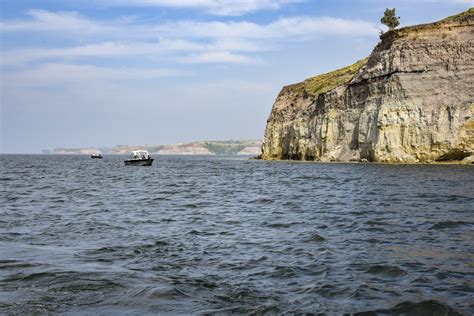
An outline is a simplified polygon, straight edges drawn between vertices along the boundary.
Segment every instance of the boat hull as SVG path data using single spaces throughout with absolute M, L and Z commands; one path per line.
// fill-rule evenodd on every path
M 125 165 L 145 166 L 151 166 L 154 159 L 150 159 L 152 158 L 148 159 L 134 159 L 126 160 L 124 161 Z

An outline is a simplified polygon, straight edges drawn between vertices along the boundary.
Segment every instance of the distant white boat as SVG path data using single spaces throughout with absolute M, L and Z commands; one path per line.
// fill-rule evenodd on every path
M 91 159 L 101 159 L 104 157 L 99 153 L 92 153 L 91 155 Z
M 151 158 L 150 154 L 146 151 L 132 151 L 130 158 L 124 161 L 125 165 L 149 166 L 151 166 L 154 159 Z

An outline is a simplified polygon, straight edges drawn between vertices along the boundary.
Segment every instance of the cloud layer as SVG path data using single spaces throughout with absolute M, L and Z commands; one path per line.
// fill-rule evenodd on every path
M 151 6 L 176 8 L 199 9 L 203 10 L 209 14 L 225 16 L 237 16 L 263 10 L 276 10 L 286 5 L 294 3 L 302 2 L 305 0 L 111 0 L 107 1 L 105 0 L 103 2 L 111 6 Z
M 76 12 L 53 12 L 42 10 L 31 10 L 27 12 L 28 19 L 1 22 L 0 27 L 3 33 L 34 33 L 51 34 L 58 38 L 69 39 L 72 35 L 77 37 L 82 44 L 78 45 L 54 48 L 27 48 L 2 50 L 3 66 L 16 66 L 39 61 L 70 61 L 88 58 L 122 58 L 142 56 L 152 58 L 160 58 L 164 56 L 169 60 L 178 63 L 211 63 L 252 64 L 262 60 L 259 53 L 276 49 L 295 41 L 307 41 L 330 36 L 348 36 L 355 37 L 374 36 L 378 32 L 377 25 L 363 21 L 328 17 L 300 16 L 280 18 L 268 23 L 258 23 L 246 21 L 197 21 L 189 20 L 155 23 L 144 23 L 136 19 L 118 18 L 114 20 L 94 20 L 83 16 Z

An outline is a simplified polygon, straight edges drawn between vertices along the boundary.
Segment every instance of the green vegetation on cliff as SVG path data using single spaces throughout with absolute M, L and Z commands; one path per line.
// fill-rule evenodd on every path
M 316 97 L 320 94 L 328 91 L 342 85 L 346 84 L 350 81 L 360 68 L 367 64 L 368 58 L 364 58 L 351 65 L 334 71 L 309 78 L 300 83 L 288 86 L 283 89 L 283 92 L 292 92 L 294 97 Z
M 450 16 L 440 21 L 442 22 L 446 22 L 461 21 L 470 17 L 474 16 L 474 8 L 471 8 L 466 11 L 463 12 L 456 15 Z

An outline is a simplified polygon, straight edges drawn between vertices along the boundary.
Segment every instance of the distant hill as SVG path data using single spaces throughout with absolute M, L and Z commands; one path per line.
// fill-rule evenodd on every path
M 94 147 L 72 148 L 55 148 L 53 152 L 55 154 L 89 154 L 97 152 L 104 154 L 127 154 L 134 150 L 146 150 L 153 154 L 192 155 L 251 155 L 255 156 L 261 154 L 261 150 L 262 140 L 228 140 L 226 141 L 200 141 L 189 143 L 185 143 L 169 145 L 118 145 L 111 147 Z

